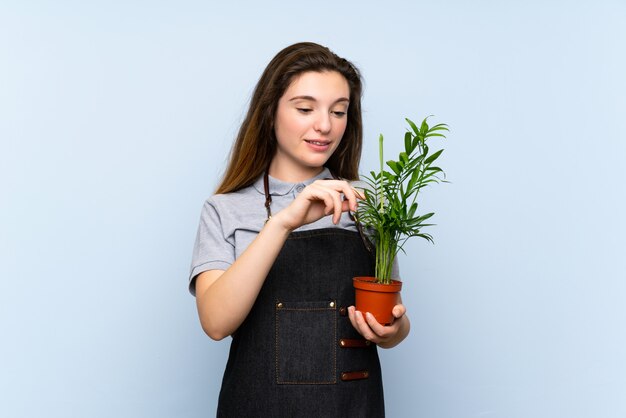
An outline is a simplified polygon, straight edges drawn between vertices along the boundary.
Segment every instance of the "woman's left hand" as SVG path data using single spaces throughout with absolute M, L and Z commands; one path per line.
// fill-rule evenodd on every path
M 403 304 L 399 304 L 393 307 L 392 313 L 394 317 L 394 321 L 390 325 L 386 326 L 378 323 L 372 314 L 357 311 L 353 305 L 348 308 L 349 318 L 354 328 L 366 339 L 374 343 L 383 348 L 390 348 L 395 346 L 404 340 L 408 334 L 410 329 L 410 323 L 406 313 L 406 309 Z

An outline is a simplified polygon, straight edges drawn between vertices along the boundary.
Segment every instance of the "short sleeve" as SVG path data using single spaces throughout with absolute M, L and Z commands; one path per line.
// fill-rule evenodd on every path
M 193 252 L 189 280 L 189 290 L 191 294 L 195 296 L 195 280 L 197 275 L 205 271 L 214 270 L 227 270 L 234 261 L 235 257 L 234 243 L 232 237 L 225 236 L 219 213 L 214 203 L 209 199 L 205 203 L 202 209 Z

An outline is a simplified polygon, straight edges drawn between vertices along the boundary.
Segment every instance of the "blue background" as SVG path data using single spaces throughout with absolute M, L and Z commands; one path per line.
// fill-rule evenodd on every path
M 452 128 L 441 163 L 452 183 L 433 188 L 424 195 L 424 210 L 435 210 L 434 246 L 424 241 L 411 241 L 400 261 L 413 333 L 400 347 L 382 352 L 388 416 L 442 418 L 614 418 L 626 416 L 625 200 L 626 4 L 622 1 L 416 2 L 310 2 L 92 1 L 3 1 L 0 8 L 0 417 L 213 417 L 229 341 L 213 342 L 202 333 L 187 285 L 188 268 L 201 205 L 215 187 L 256 80 L 273 55 L 288 44 L 309 39 L 324 44 L 361 67 L 366 84 L 363 106 L 366 137 L 363 172 L 376 167 L 377 134 L 385 133 L 389 155 L 400 150 L 406 117 L 449 123 Z

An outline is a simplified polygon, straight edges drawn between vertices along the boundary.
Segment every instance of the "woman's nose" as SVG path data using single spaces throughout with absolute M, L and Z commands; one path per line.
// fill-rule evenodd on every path
M 331 121 L 330 114 L 326 112 L 320 112 L 320 115 L 316 118 L 314 129 L 319 132 L 322 133 L 329 133 L 331 129 Z

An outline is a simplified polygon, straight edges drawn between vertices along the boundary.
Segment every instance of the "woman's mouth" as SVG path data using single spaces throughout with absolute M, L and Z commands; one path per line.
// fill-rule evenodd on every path
M 309 146 L 313 150 L 321 152 L 326 151 L 329 147 L 331 142 L 330 141 L 320 140 L 305 140 L 305 141 Z

